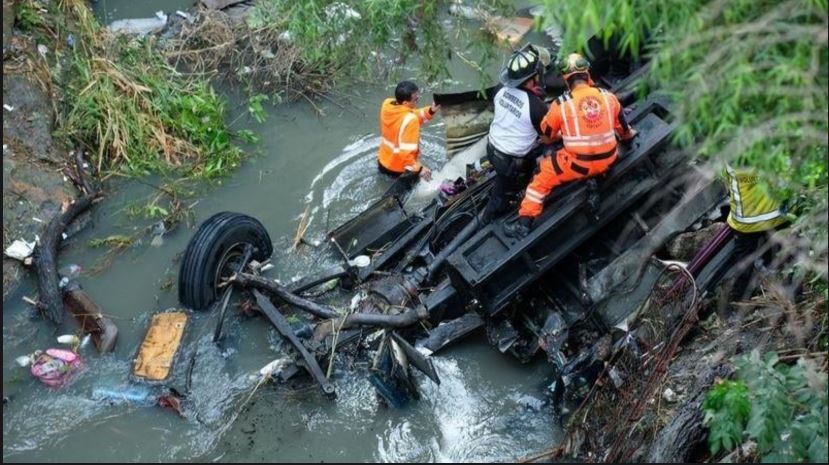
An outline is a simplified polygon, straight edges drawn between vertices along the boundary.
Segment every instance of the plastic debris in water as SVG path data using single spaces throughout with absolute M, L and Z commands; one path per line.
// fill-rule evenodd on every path
M 11 258 L 22 261 L 31 256 L 35 246 L 35 242 L 28 242 L 21 239 L 17 239 L 8 247 L 4 251 L 5 255 Z
M 47 349 L 45 353 L 41 352 L 34 353 L 36 357 L 31 367 L 31 374 L 48 386 L 54 388 L 62 387 L 70 377 L 82 364 L 80 356 L 75 352 L 67 350 L 51 348 L 53 349 Z
M 157 401 L 158 395 L 152 390 L 145 386 L 127 386 L 125 387 L 97 387 L 93 390 L 92 395 L 93 400 L 108 402 L 112 404 L 123 404 L 152 405 Z
M 30 354 L 26 355 L 20 356 L 15 359 L 15 361 L 19 366 L 24 367 L 31 365 L 34 360 L 34 358 L 33 354 Z
M 348 262 L 349 266 L 354 266 L 359 268 L 363 268 L 369 266 L 371 260 L 369 256 L 365 255 L 360 255 L 351 260 Z
M 62 335 L 57 337 L 57 342 L 62 344 L 71 345 L 76 345 L 80 343 L 80 339 L 75 335 L 69 334 L 65 335 Z
M 266 377 L 271 376 L 287 366 L 290 362 L 290 358 L 284 357 L 272 361 L 260 369 L 259 373 L 262 377 Z
M 67 266 L 60 269 L 59 272 L 60 275 L 65 276 L 71 278 L 78 276 L 82 271 L 82 266 L 75 264 L 71 264 Z

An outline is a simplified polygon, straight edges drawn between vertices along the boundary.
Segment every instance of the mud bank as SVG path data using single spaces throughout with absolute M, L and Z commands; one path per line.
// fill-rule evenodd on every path
M 55 125 L 55 96 L 51 90 L 47 64 L 31 38 L 14 30 L 15 1 L 3 0 L 3 43 L 4 53 L 3 104 L 3 249 L 16 239 L 32 241 L 43 232 L 49 220 L 60 211 L 61 205 L 76 195 L 70 183 L 66 182 L 61 171 L 69 157 L 69 149 L 60 145 L 52 136 Z M 3 298 L 16 289 L 25 272 L 21 263 L 3 256 Z

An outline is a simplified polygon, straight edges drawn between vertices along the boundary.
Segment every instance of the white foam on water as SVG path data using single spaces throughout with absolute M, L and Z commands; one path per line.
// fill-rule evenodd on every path
M 459 177 L 466 177 L 466 165 L 474 163 L 484 157 L 486 150 L 487 138 L 483 138 L 466 149 L 458 153 L 447 162 L 440 170 L 432 173 L 432 180 L 428 182 L 422 181 L 417 184 L 411 198 L 417 200 L 422 200 L 428 198 L 432 198 L 438 191 L 443 180 L 451 180 L 453 181 Z

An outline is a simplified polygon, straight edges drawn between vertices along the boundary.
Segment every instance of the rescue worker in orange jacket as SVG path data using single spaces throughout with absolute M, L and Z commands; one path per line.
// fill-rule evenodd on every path
M 581 55 L 572 53 L 562 63 L 561 72 L 570 90 L 553 101 L 541 125 L 542 143 L 546 144 L 561 139 L 563 147 L 555 153 L 550 153 L 541 160 L 538 171 L 527 188 L 519 212 L 519 221 L 507 226 L 507 234 L 517 238 L 529 234 L 533 219 L 542 213 L 544 200 L 555 187 L 563 183 L 595 176 L 606 172 L 617 158 L 617 134 L 623 142 L 632 139 L 637 133 L 625 120 L 621 105 L 615 95 L 603 89 L 594 87 L 589 72 L 589 62 Z
M 433 104 L 428 107 L 416 108 L 417 103 L 420 97 L 420 93 L 416 84 L 410 81 L 402 81 L 396 86 L 395 97 L 384 100 L 380 112 L 380 124 L 381 140 L 378 155 L 378 162 L 380 171 L 393 176 L 398 176 L 408 173 L 416 174 L 427 181 L 431 180 L 431 170 L 421 164 L 419 160 L 420 148 L 419 144 L 420 128 L 423 123 L 430 121 L 438 110 L 440 106 Z

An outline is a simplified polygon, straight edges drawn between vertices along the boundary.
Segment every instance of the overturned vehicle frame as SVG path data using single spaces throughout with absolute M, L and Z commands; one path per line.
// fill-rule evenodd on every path
M 543 352 L 556 369 L 556 380 L 578 368 L 574 355 L 566 355 L 568 342 L 583 333 L 608 334 L 633 311 L 636 303 L 618 305 L 608 298 L 614 290 L 637 284 L 642 273 L 643 261 L 673 235 L 688 229 L 721 203 L 725 192 L 689 165 L 682 152 L 668 148 L 673 127 L 670 105 L 656 96 L 637 101 L 632 88 L 647 66 L 601 49 L 594 53 L 594 80 L 619 96 L 629 121 L 639 132 L 632 143 L 619 146 L 619 159 L 592 190 L 584 181 L 560 185 L 545 201 L 545 208 L 528 237 L 512 238 L 504 234 L 504 226 L 516 220 L 517 207 L 484 225 L 479 221 L 494 179 L 491 167 L 469 168 L 466 179 L 458 180 L 463 189 L 452 196 L 440 196 L 418 211 L 408 211 L 401 195 L 384 195 L 359 215 L 328 233 L 331 252 L 341 257 L 343 264 L 285 286 L 262 275 L 263 265 L 273 252 L 268 233 L 257 220 L 239 213 L 220 212 L 204 222 L 186 247 L 179 276 L 179 295 L 182 305 L 198 310 L 210 308 L 219 315 L 214 337 L 219 335 L 232 288 L 249 290 L 260 310 L 299 354 L 298 363 L 279 373 L 285 379 L 306 370 L 329 397 L 336 393 L 322 369 L 334 352 L 357 346 L 373 349 L 369 379 L 389 405 L 400 406 L 418 395 L 410 367 L 440 383 L 429 356 L 455 341 L 483 328 L 496 349 L 527 361 Z M 447 136 L 450 154 L 466 150 L 483 152 L 494 87 L 481 96 L 476 93 L 436 95 L 450 116 L 455 103 L 472 116 L 473 126 Z M 346 315 L 308 298 L 307 291 L 337 278 L 342 288 L 362 296 Z M 312 315 L 312 331 L 297 331 L 281 313 L 290 307 Z M 559 78 L 547 75 L 547 94 L 553 98 L 565 88 Z

